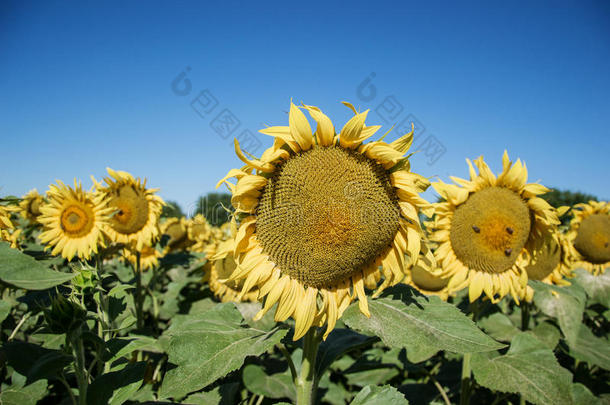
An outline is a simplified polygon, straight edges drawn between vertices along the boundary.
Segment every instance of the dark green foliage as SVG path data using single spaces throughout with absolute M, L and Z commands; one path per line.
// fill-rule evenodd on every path
M 197 203 L 195 211 L 192 215 L 202 214 L 212 226 L 219 226 L 224 223 L 229 221 L 230 212 L 226 210 L 232 210 L 231 201 L 231 195 L 227 193 L 210 192 L 204 196 L 200 197 Z
M 182 209 L 178 203 L 174 201 L 166 201 L 166 205 L 162 208 L 161 218 L 168 218 L 175 217 L 179 218 L 184 216 Z

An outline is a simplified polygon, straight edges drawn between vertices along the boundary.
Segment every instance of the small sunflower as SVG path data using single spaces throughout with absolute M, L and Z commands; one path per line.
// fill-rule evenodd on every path
M 295 341 L 303 336 L 311 327 L 327 325 L 324 338 L 333 330 L 337 320 L 353 299 L 358 298 L 360 311 L 370 317 L 364 285 L 375 288 L 383 273 L 385 279 L 377 292 L 404 279 L 404 253 L 418 257 L 422 232 L 418 217 L 418 209 L 430 209 L 429 204 L 418 195 L 430 185 L 425 178 L 410 171 L 408 157 L 404 157 L 412 142 L 413 133 L 406 134 L 390 144 L 380 141 L 362 143 L 378 130 L 380 126 L 364 126 L 368 111 L 359 114 L 351 104 L 345 103 L 355 114 L 337 135 L 331 120 L 316 107 L 302 106 L 318 124 L 315 134 L 300 108 L 291 103 L 288 126 L 269 127 L 260 132 L 274 137 L 274 145 L 264 152 L 261 159 L 248 159 L 235 140 L 236 155 L 247 164 L 241 169 L 233 169 L 218 184 L 226 183 L 232 193 L 232 203 L 240 222 L 235 241 L 234 255 L 237 266 L 228 281 L 243 280 L 242 297 L 254 288 L 259 288 L 259 299 L 265 298 L 264 308 L 254 318 L 259 319 L 277 303 L 275 321 L 284 321 L 290 317 L 295 319 Z M 228 183 L 227 178 L 237 178 L 237 184 Z
M 173 217 L 166 220 L 160 225 L 161 234 L 169 236 L 166 246 L 166 253 L 183 250 L 185 250 L 194 243 L 188 238 L 188 220 L 184 217 Z
M 572 212 L 574 216 L 570 223 L 570 228 L 566 236 L 575 249 L 574 256 L 574 266 L 585 269 L 595 275 L 602 274 L 606 268 L 610 267 L 610 202 L 602 202 L 590 201 L 586 203 L 577 204 L 573 207 Z
M 20 234 L 21 230 L 16 228 L 12 220 L 11 215 L 19 210 L 19 208 L 11 205 L 0 205 L 0 241 L 5 241 L 10 243 L 11 248 L 18 248 L 18 238 Z
M 440 182 L 432 184 L 444 201 L 434 204 L 435 216 L 429 224 L 432 230 L 430 239 L 439 244 L 434 255 L 441 268 L 439 276 L 450 279 L 448 286 L 450 292 L 469 286 L 469 301 L 474 302 L 483 292 L 493 303 L 510 293 L 516 302 L 525 296 L 528 277 L 525 270 L 526 260 L 522 254 L 526 250 L 531 250 L 539 238 L 545 238 L 553 227 L 559 223 L 556 210 L 538 196 L 549 191 L 546 187 L 536 183 L 527 183 L 527 168 L 520 160 L 513 164 L 505 151 L 503 157 L 503 171 L 496 177 L 481 157 L 474 162 L 479 171 L 478 175 L 469 159 L 470 180 L 450 177 L 457 185 Z
M 93 180 L 96 184 L 97 192 L 108 197 L 110 207 L 114 208 L 114 213 L 110 219 L 106 231 L 113 242 L 128 245 L 133 244 L 138 251 L 147 245 L 151 245 L 158 235 L 158 220 L 164 203 L 162 199 L 154 193 L 159 189 L 146 189 L 146 180 L 135 179 L 131 174 L 123 171 L 117 171 L 107 168 L 110 177 L 104 178 L 106 186 Z
M 244 279 L 234 280 L 228 280 L 237 266 L 233 256 L 234 246 L 234 239 L 217 242 L 212 244 L 206 249 L 209 259 L 210 264 L 209 283 L 210 288 L 214 295 L 223 302 L 242 302 L 247 301 L 256 302 L 258 297 L 258 290 L 254 289 L 245 294 L 241 295 L 241 290 L 243 286 Z
M 196 216 L 192 218 L 187 221 L 187 229 L 188 239 L 194 243 L 190 250 L 197 252 L 204 252 L 206 245 L 210 243 L 210 240 L 212 236 L 212 229 L 204 216 L 198 213 Z
M 549 234 L 544 238 L 537 239 L 531 250 L 526 252 L 528 259 L 526 269 L 528 275 L 528 279 L 541 281 L 548 284 L 563 285 L 571 285 L 564 277 L 571 277 L 571 264 L 572 248 L 565 235 L 558 231 L 555 233 Z
M 75 179 L 74 188 L 66 185 L 59 180 L 56 185 L 51 185 L 47 194 L 47 201 L 40 206 L 41 215 L 36 219 L 44 226 L 43 231 L 39 236 L 41 242 L 53 247 L 52 254 L 56 255 L 60 253 L 65 258 L 69 260 L 76 256 L 82 259 L 89 259 L 92 253 L 98 253 L 98 247 L 105 247 L 105 236 L 104 229 L 113 208 L 108 207 L 105 196 L 84 191 L 79 183 Z
M 162 256 L 162 253 L 153 246 L 144 245 L 140 252 L 140 267 L 141 271 L 148 270 L 158 266 L 159 260 Z M 123 250 L 123 256 L 134 268 L 137 264 L 137 252 L 127 248 Z
M 449 292 L 447 288 L 449 280 L 440 277 L 434 274 L 437 267 L 435 258 L 427 243 L 422 243 L 422 248 L 418 259 L 413 265 L 408 258 L 408 266 L 410 269 L 402 283 L 412 286 L 425 295 L 434 295 L 438 296 L 445 301 L 449 298 Z
M 36 189 L 33 189 L 26 194 L 22 199 L 19 205 L 21 209 L 21 215 L 32 223 L 37 223 L 37 217 L 41 214 L 40 207 L 44 202 L 43 196 L 38 193 Z

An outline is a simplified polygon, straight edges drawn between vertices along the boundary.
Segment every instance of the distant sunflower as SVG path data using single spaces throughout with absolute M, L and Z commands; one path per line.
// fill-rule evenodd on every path
M 228 280 L 237 266 L 233 256 L 234 246 L 234 240 L 230 239 L 213 244 L 206 250 L 210 261 L 209 285 L 212 292 L 223 302 L 238 302 L 249 301 L 256 302 L 258 297 L 258 290 L 254 289 L 244 294 L 241 293 L 244 280 L 242 279 L 232 281 Z
M 169 236 L 166 246 L 166 252 L 172 252 L 186 249 L 194 243 L 188 238 L 188 220 L 184 217 L 172 217 L 164 221 L 160 226 L 161 234 Z
M 403 282 L 405 284 L 411 285 L 425 295 L 435 295 L 446 301 L 450 295 L 447 287 L 449 280 L 440 277 L 434 274 L 437 267 L 435 258 L 427 243 L 422 243 L 422 248 L 420 252 L 419 258 L 413 265 L 409 259 L 408 264 L 409 270 Z
M 65 258 L 69 260 L 76 256 L 82 259 L 89 259 L 92 253 L 98 253 L 98 247 L 105 247 L 105 240 L 104 229 L 112 209 L 107 204 L 105 196 L 84 191 L 79 183 L 75 179 L 74 189 L 58 180 L 57 185 L 50 185 L 47 194 L 47 201 L 40 206 L 41 215 L 37 219 L 43 226 L 43 231 L 39 236 L 41 242 L 53 247 L 52 254 L 56 255 L 60 253 Z
M 610 202 L 602 202 L 590 201 L 586 203 L 577 204 L 573 207 L 572 212 L 574 216 L 570 223 L 570 228 L 567 234 L 568 239 L 575 249 L 574 260 L 574 265 L 577 269 L 581 267 L 595 275 L 602 274 L 610 265 Z
M 547 236 L 551 228 L 559 223 L 556 211 L 544 200 L 536 196 L 550 191 L 545 187 L 535 183 L 527 183 L 527 168 L 519 159 L 514 165 L 505 150 L 503 157 L 503 171 L 496 177 L 481 157 L 474 162 L 479 170 L 478 175 L 469 159 L 470 180 L 450 177 L 458 186 L 441 182 L 432 184 L 444 201 L 435 204 L 435 218 L 429 224 L 433 231 L 430 236 L 431 241 L 440 243 L 434 254 L 441 268 L 439 276 L 450 279 L 448 286 L 449 291 L 456 291 L 468 286 L 470 302 L 474 302 L 483 292 L 493 303 L 510 293 L 516 302 L 525 296 L 527 283 L 526 260 L 522 254 L 526 250 L 530 250 L 539 239 Z
M 10 205 L 0 205 L 0 241 L 4 241 L 9 242 L 12 248 L 18 248 L 18 239 L 21 230 L 16 228 L 13 222 L 11 217 L 12 213 L 16 212 L 20 209 L 18 207 Z
M 571 285 L 564 277 L 571 277 L 571 256 L 572 248 L 567 240 L 565 235 L 557 231 L 556 233 L 547 235 L 546 237 L 536 240 L 531 250 L 526 252 L 528 257 L 526 269 L 528 275 L 528 279 L 542 281 L 548 284 L 565 285 Z
M 277 303 L 275 321 L 283 321 L 292 316 L 295 320 L 295 341 L 303 336 L 311 327 L 327 325 L 324 338 L 331 332 L 340 316 L 354 298 L 358 298 L 361 312 L 370 317 L 364 285 L 375 287 L 382 274 L 386 277 L 379 290 L 403 280 L 405 253 L 417 258 L 420 248 L 421 231 L 417 208 L 429 208 L 429 204 L 418 195 L 430 185 L 426 179 L 410 171 L 409 160 L 404 155 L 412 143 L 412 132 L 389 144 L 381 141 L 362 143 L 378 130 L 379 126 L 364 126 L 368 111 L 359 114 L 350 103 L 345 103 L 355 114 L 337 135 L 331 120 L 316 107 L 302 106 L 318 124 L 315 134 L 301 109 L 291 103 L 288 126 L 269 127 L 260 132 L 274 137 L 274 145 L 264 152 L 261 159 L 248 159 L 235 140 L 236 154 L 246 165 L 243 169 L 232 169 L 218 184 L 226 183 L 233 195 L 232 202 L 240 223 L 236 236 L 234 253 L 237 266 L 228 281 L 244 280 L 242 294 L 246 294 L 254 288 L 260 289 L 259 298 L 265 297 L 264 307 L 254 318 L 259 319 Z M 237 178 L 237 184 L 228 183 L 227 178 Z
M 108 197 L 110 207 L 114 208 L 114 213 L 110 219 L 106 231 L 113 242 L 128 245 L 134 244 L 136 250 L 140 250 L 146 245 L 150 245 L 158 235 L 158 220 L 164 203 L 162 199 L 154 193 L 159 189 L 146 189 L 146 180 L 135 179 L 131 174 L 123 171 L 117 171 L 107 168 L 110 177 L 103 178 L 107 186 L 104 186 L 93 179 L 96 184 L 97 192 Z
M 190 250 L 197 252 L 204 252 L 207 244 L 210 243 L 210 239 L 212 236 L 212 229 L 204 216 L 198 213 L 196 216 L 192 218 L 187 221 L 187 229 L 188 239 L 193 242 L 193 246 L 191 246 Z
M 26 194 L 22 199 L 19 205 L 21 209 L 21 215 L 32 223 L 37 223 L 37 217 L 41 214 L 40 207 L 44 202 L 43 196 L 38 193 L 36 189 L 33 189 Z
M 141 249 L 140 254 L 140 270 L 143 271 L 151 269 L 158 266 L 159 260 L 162 256 L 162 253 L 153 246 L 146 245 Z M 137 264 L 137 252 L 127 248 L 124 251 L 124 257 L 134 268 Z

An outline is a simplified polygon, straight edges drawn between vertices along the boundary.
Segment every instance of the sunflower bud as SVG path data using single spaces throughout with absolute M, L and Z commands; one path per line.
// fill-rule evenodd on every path
M 69 333 L 75 330 L 85 322 L 86 316 L 86 310 L 76 303 L 59 294 L 55 297 L 52 300 L 50 308 L 44 310 L 44 315 L 46 323 L 49 329 L 54 333 L 60 334 L 65 333 Z

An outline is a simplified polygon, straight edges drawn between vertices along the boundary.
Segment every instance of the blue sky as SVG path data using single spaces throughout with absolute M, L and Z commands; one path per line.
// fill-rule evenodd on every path
M 544 185 L 587 192 L 608 199 L 610 192 L 608 153 L 610 149 L 610 3 L 603 1 L 545 2 L 406 2 L 294 3 L 293 9 L 285 3 L 235 2 L 3 2 L 0 6 L 0 132 L 3 167 L 0 177 L 0 195 L 21 195 L 35 187 L 42 192 L 57 178 L 70 183 L 75 176 L 89 188 L 91 175 L 102 177 L 107 166 L 148 178 L 148 185 L 161 188 L 162 198 L 176 200 L 188 211 L 198 196 L 214 189 L 215 183 L 231 168 L 240 166 L 232 147 L 231 137 L 250 130 L 251 145 L 261 144 L 258 155 L 272 140 L 256 131 L 264 125 L 287 125 L 289 100 L 320 106 L 340 129 L 352 113 L 338 102 L 346 99 L 362 109 L 371 108 L 368 124 L 383 124 L 385 128 L 414 119 L 420 127 L 413 145 L 425 151 L 413 157 L 412 170 L 448 181 L 448 175 L 468 176 L 464 159 L 484 155 L 496 171 L 504 148 L 527 163 L 531 181 L 540 180 Z M 217 124 L 229 114 L 233 124 L 217 133 Z M 183 80 L 172 83 L 183 71 L 190 87 Z

